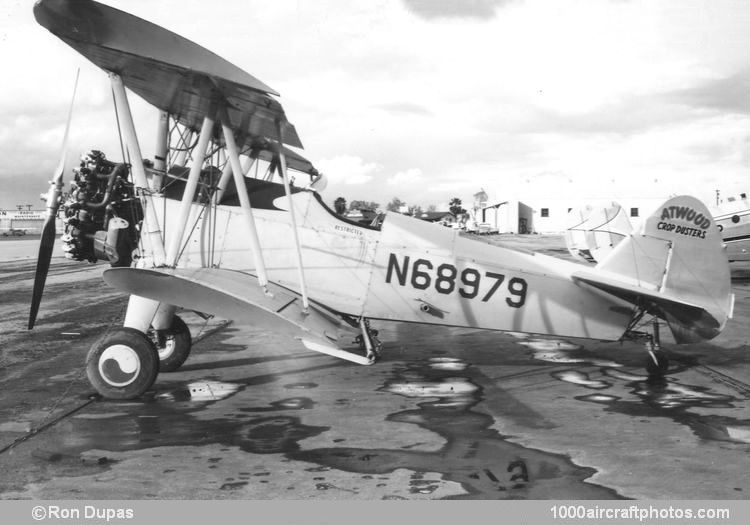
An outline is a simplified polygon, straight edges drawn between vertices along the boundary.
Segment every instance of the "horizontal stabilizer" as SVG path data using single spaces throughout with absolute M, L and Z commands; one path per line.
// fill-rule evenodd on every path
M 728 262 L 721 235 L 705 205 L 694 197 L 678 196 L 665 202 L 633 232 L 625 237 L 593 270 L 582 270 L 573 274 L 574 279 L 642 308 L 666 320 L 678 344 L 711 339 L 719 334 L 732 314 L 733 304 Z
M 338 343 L 342 338 L 353 334 L 353 329 L 322 308 L 312 304 L 304 311 L 301 295 L 273 283 L 268 283 L 268 294 L 258 284 L 256 277 L 242 272 L 210 268 L 188 269 L 156 269 L 112 268 L 103 272 L 103 278 L 110 286 L 131 294 L 201 312 L 219 315 L 240 324 L 249 324 L 288 334 L 294 338 L 302 341 L 306 347 L 330 355 L 356 362 L 351 356 L 358 357 L 339 348 Z
M 615 296 L 629 303 L 636 305 L 650 307 L 651 313 L 660 314 L 668 321 L 678 342 L 693 342 L 712 339 L 721 332 L 722 325 L 702 307 L 669 296 L 650 289 L 620 281 L 615 278 L 604 276 L 601 272 L 581 271 L 573 273 L 573 279 Z M 691 330 L 683 330 L 678 333 L 674 333 L 682 325 L 689 326 Z

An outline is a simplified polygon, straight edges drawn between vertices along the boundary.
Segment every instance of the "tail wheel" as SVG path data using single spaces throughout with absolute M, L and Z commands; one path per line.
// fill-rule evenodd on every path
M 132 399 L 140 396 L 152 386 L 159 371 L 159 359 L 157 351 L 150 339 L 144 333 L 132 328 L 120 328 L 104 336 L 92 346 L 87 356 L 86 369 L 90 383 L 103 397 L 111 399 Z
M 178 370 L 184 363 L 187 359 L 191 351 L 192 341 L 189 328 L 179 316 L 175 315 L 170 328 L 156 331 L 150 328 L 149 335 L 157 350 L 160 362 L 159 369 L 162 372 L 172 372 Z

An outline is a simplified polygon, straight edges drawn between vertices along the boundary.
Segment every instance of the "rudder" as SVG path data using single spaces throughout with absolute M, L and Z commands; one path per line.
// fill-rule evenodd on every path
M 657 294 L 665 299 L 654 303 L 662 317 L 667 321 L 677 342 L 691 342 L 713 338 L 721 331 L 732 312 L 733 304 L 729 266 L 721 235 L 707 207 L 698 199 L 688 196 L 680 196 L 669 199 L 661 206 L 599 264 L 597 268 L 617 275 L 634 285 Z

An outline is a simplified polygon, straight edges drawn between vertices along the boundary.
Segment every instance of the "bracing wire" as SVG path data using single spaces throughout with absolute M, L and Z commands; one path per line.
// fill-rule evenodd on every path
M 212 169 L 211 184 L 211 192 L 209 202 L 213 202 L 212 209 L 213 216 L 211 236 L 211 249 L 210 266 L 214 267 L 216 248 L 216 235 L 218 223 L 218 201 L 214 200 L 217 193 L 218 181 L 214 180 L 214 173 Z M 217 150 L 217 169 L 221 170 L 221 158 Z

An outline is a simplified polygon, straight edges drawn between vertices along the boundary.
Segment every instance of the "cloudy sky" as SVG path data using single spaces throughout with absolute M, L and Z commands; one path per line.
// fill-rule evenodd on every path
M 342 0 L 227 0 L 211 3 L 204 0 L 106 0 L 108 4 L 164 26 L 220 54 L 282 93 L 280 100 L 305 145 L 304 153 L 331 181 L 323 197 L 330 203 L 336 198 L 375 200 L 384 206 L 394 195 L 410 203 L 443 207 L 452 196 L 468 200 L 481 187 L 498 200 L 527 195 L 581 195 L 596 198 L 658 197 L 687 191 L 709 202 L 718 188 L 725 194 L 750 188 L 750 2 L 736 0 L 380 0 L 349 2 Z M 31 0 L 5 0 L 0 7 L 0 61 L 3 71 L 0 93 L 0 208 L 28 202 L 36 204 L 59 158 L 64 125 L 77 67 L 81 69 L 70 148 L 73 159 L 90 148 L 102 149 L 117 161 L 119 148 L 107 76 L 33 21 Z M 144 104 L 133 104 L 145 154 L 151 156 L 156 112 Z

